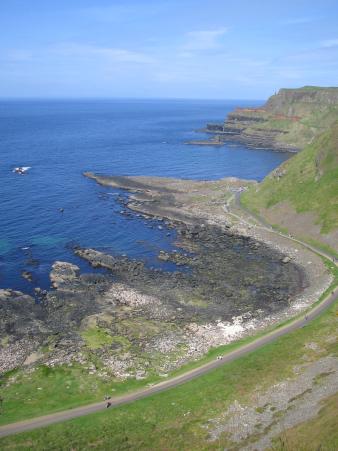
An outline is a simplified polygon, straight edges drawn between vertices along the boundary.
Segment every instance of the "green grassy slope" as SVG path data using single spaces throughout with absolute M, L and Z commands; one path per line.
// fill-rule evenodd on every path
M 312 111 L 309 111 L 309 105 L 300 103 L 296 104 L 302 118 L 298 121 L 293 121 L 290 119 L 283 119 L 277 120 L 271 119 L 266 123 L 272 128 L 277 128 L 288 132 L 281 135 L 278 139 L 282 142 L 297 144 L 301 148 L 302 148 L 323 132 L 329 129 L 338 118 L 338 106 L 334 105 L 322 107 L 319 105 L 314 105 Z
M 302 88 L 292 89 L 282 89 L 277 93 L 269 98 L 262 108 L 254 109 L 239 109 L 229 115 L 230 123 L 226 120 L 225 125 L 230 125 L 230 130 L 238 128 L 244 129 L 244 134 L 251 136 L 259 136 L 265 133 L 274 133 L 276 142 L 282 145 L 286 145 L 302 149 L 319 135 L 329 129 L 338 118 L 338 87 L 327 88 L 307 86 Z
M 228 448 L 233 449 L 242 449 L 247 442 L 231 448 L 232 444 L 226 435 L 221 435 L 218 440 L 210 442 L 206 426 L 210 419 L 220 417 L 230 404 L 236 399 L 243 405 L 252 402 L 258 387 L 262 390 L 293 376 L 293 368 L 306 356 L 306 361 L 310 362 L 327 355 L 338 355 L 337 343 L 327 338 L 337 336 L 337 302 L 318 318 L 304 327 L 250 354 L 190 382 L 176 388 L 131 404 L 41 429 L 1 439 L 0 446 L 3 450 L 15 449 L 54 450 L 85 449 L 142 450 L 212 450 Z M 330 398 L 324 405 L 324 410 L 313 420 L 286 432 L 290 441 L 298 444 L 306 430 L 319 428 L 323 421 L 326 425 L 326 433 L 316 436 L 315 447 L 309 446 L 306 450 L 337 449 L 338 443 L 337 430 L 331 426 L 336 422 L 337 408 Z M 315 343 L 321 349 L 319 354 L 307 347 L 307 343 Z M 330 266 L 338 282 L 338 270 Z M 279 447 L 278 441 L 275 449 L 302 449 Z
M 324 402 L 317 416 L 311 420 L 303 423 L 295 427 L 285 431 L 275 442 L 273 448 L 274 451 L 286 451 L 290 450 L 305 451 L 314 450 L 329 451 L 333 451 L 337 450 L 338 438 L 337 417 L 338 393 L 327 398 L 325 404 Z
M 240 197 L 243 205 L 258 212 L 271 207 L 281 202 L 286 201 L 290 203 L 298 213 L 305 212 L 314 212 L 317 218 L 317 222 L 321 227 L 321 233 L 327 233 L 338 228 L 338 121 L 326 132 L 320 135 L 312 144 L 307 146 L 304 150 L 290 159 L 266 177 L 262 183 L 257 186 L 253 186 Z

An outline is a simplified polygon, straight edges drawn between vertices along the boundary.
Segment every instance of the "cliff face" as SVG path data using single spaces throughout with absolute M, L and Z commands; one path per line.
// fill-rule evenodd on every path
M 338 88 L 327 88 L 306 87 L 297 89 L 282 89 L 276 94 L 269 98 L 265 105 L 260 108 L 237 108 L 234 112 L 230 113 L 223 124 L 208 124 L 205 131 L 217 135 L 217 141 L 226 142 L 232 141 L 258 148 L 266 148 L 287 151 L 297 151 L 301 149 L 307 144 L 311 143 L 314 138 L 329 128 L 338 117 Z
M 297 115 L 302 116 L 307 113 L 311 113 L 312 109 L 317 109 L 322 110 L 331 106 L 338 105 L 338 88 L 330 88 L 310 87 L 311 86 L 298 89 L 281 89 L 277 94 L 270 97 L 265 106 L 265 110 L 273 114 L 284 114 L 288 116 L 295 116 Z

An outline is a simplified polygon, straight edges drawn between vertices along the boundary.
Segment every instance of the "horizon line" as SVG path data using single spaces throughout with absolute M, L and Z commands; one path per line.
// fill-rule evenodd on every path
M 59 101 L 66 100 L 108 100 L 176 100 L 185 101 L 189 100 L 194 101 L 248 101 L 264 101 L 267 99 L 249 98 L 226 98 L 224 97 L 220 98 L 212 97 L 208 98 L 188 97 L 139 97 L 105 96 L 14 96 L 4 97 L 0 96 L 0 101 L 21 101 L 44 100 L 54 101 L 61 100 Z

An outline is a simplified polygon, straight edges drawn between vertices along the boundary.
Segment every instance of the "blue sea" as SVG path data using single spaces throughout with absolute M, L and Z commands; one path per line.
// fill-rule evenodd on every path
M 209 122 L 222 122 L 229 111 L 238 106 L 256 106 L 263 102 L 187 100 L 43 100 L 4 101 L 0 101 L 0 287 L 18 289 L 31 294 L 34 287 L 48 288 L 51 265 L 56 260 L 70 261 L 79 265 L 84 272 L 92 270 L 85 262 L 74 256 L 71 248 L 73 244 L 96 248 L 115 255 L 125 254 L 131 257 L 144 260 L 148 265 L 170 270 L 174 269 L 170 263 L 161 263 L 155 258 L 160 249 L 171 250 L 174 246 L 175 232 L 159 228 L 155 221 L 149 222 L 135 215 L 127 217 L 120 213 L 122 208 L 117 199 L 118 190 L 102 187 L 81 175 L 85 171 L 116 175 L 151 175 L 195 179 L 215 179 L 230 176 L 260 180 L 290 155 L 273 151 L 248 149 L 242 146 L 204 147 L 184 145 L 187 140 L 205 138 L 204 134 L 195 132 Z M 28 173 L 23 176 L 11 172 L 16 166 L 30 166 Z M 27 281 L 20 275 L 23 270 L 33 272 L 33 284 Z

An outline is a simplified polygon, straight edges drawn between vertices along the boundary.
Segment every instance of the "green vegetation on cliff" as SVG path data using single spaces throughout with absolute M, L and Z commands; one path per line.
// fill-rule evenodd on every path
M 269 114 L 280 116 L 279 122 L 283 125 L 278 128 L 288 133 L 282 134 L 279 139 L 282 141 L 292 143 L 302 148 L 320 134 L 330 128 L 338 118 L 338 88 L 330 88 L 306 86 L 298 89 L 281 89 L 278 94 L 271 97 L 264 107 Z M 275 121 L 273 117 L 267 121 L 266 126 L 275 126 Z
M 290 159 L 266 177 L 262 183 L 257 186 L 251 186 L 247 192 L 242 195 L 241 200 L 246 207 L 253 209 L 257 212 L 261 212 L 283 202 L 289 202 L 298 213 L 311 212 L 315 214 L 317 224 L 321 226 L 321 233 L 325 234 L 338 228 L 338 121 L 329 130 L 322 134 L 302 151 Z
M 308 144 L 312 143 L 314 139 L 331 127 L 338 118 L 338 88 L 324 88 L 307 86 L 299 89 L 282 89 L 268 99 L 266 103 L 260 108 L 238 108 L 229 114 L 224 124 L 217 127 L 211 125 L 208 131 L 218 134 L 221 141 L 236 141 L 254 147 L 293 151 L 298 151 Z

